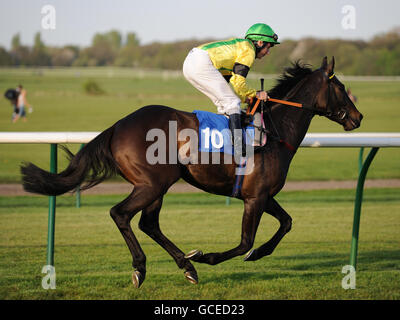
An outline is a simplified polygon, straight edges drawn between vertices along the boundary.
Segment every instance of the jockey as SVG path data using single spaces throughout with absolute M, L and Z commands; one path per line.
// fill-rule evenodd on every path
M 245 38 L 234 38 L 227 40 L 213 42 L 204 44 L 191 50 L 185 60 L 183 66 L 183 73 L 186 79 L 196 88 L 210 98 L 217 107 L 218 113 L 226 114 L 229 118 L 229 126 L 231 130 L 234 146 L 235 154 L 242 154 L 241 150 L 245 150 L 242 145 L 242 134 L 238 135 L 234 135 L 235 130 L 239 129 L 241 133 L 241 123 L 240 119 L 241 107 L 241 102 L 248 102 L 250 98 L 256 97 L 262 100 L 268 100 L 267 92 L 254 89 L 249 87 L 246 83 L 246 77 L 256 58 L 260 59 L 269 53 L 269 49 L 275 45 L 280 43 L 277 36 L 270 26 L 262 23 L 257 23 L 250 27 L 246 33 Z M 228 81 L 231 84 L 232 88 L 228 85 Z

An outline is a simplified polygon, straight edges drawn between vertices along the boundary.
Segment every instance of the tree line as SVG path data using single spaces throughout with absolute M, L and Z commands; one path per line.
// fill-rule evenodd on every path
M 213 39 L 196 39 L 166 43 L 154 42 L 150 44 L 142 45 L 137 35 L 131 31 L 124 36 L 116 29 L 111 31 L 94 35 L 90 46 L 82 48 L 74 45 L 68 45 L 61 47 L 53 47 L 45 45 L 39 32 L 35 34 L 33 46 L 29 47 L 21 43 L 19 34 L 13 35 L 10 50 L 0 47 L 0 66 L 18 66 L 25 67 L 48 66 L 74 66 L 78 67 L 91 66 L 110 66 L 148 68 L 178 70 L 182 68 L 183 61 L 190 49 L 203 43 L 213 41 Z M 305 38 L 298 40 L 285 40 L 278 46 L 271 50 L 271 54 L 267 59 L 257 60 L 252 70 L 262 73 L 281 73 L 284 67 L 289 65 L 293 61 L 300 60 L 317 68 L 323 56 L 336 56 L 336 67 L 341 73 L 349 75 L 400 75 L 400 26 L 386 33 L 377 35 L 368 41 L 354 40 Z

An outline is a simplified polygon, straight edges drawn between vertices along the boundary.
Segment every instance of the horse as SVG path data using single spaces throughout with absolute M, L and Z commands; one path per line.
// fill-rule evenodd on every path
M 272 97 L 300 102 L 304 108 L 297 108 L 278 103 L 266 102 L 270 117 L 281 139 L 269 139 L 267 144 L 257 152 L 252 154 L 253 166 L 251 173 L 244 175 L 240 192 L 236 197 L 244 202 L 244 207 L 240 243 L 232 249 L 222 252 L 204 253 L 200 250 L 194 250 L 186 254 L 162 233 L 159 223 L 159 216 L 163 201 L 163 197 L 174 183 L 181 179 L 207 192 L 219 195 L 231 196 L 235 181 L 237 166 L 235 162 L 214 164 L 172 162 L 168 163 L 150 163 L 146 158 L 146 151 L 152 143 L 145 134 L 154 129 L 159 129 L 168 134 L 171 129 L 169 122 L 175 122 L 178 135 L 186 129 L 198 130 L 199 122 L 194 114 L 159 105 L 151 105 L 143 107 L 123 118 L 101 133 L 87 144 L 75 156 L 64 147 L 70 158 L 70 162 L 66 169 L 59 173 L 51 173 L 40 168 L 31 163 L 21 163 L 22 184 L 26 191 L 46 195 L 60 195 L 75 189 L 78 185 L 84 190 L 118 174 L 133 185 L 133 191 L 121 202 L 111 208 L 110 214 L 123 237 L 131 253 L 133 270 L 132 281 L 134 287 L 139 288 L 145 279 L 146 271 L 146 257 L 131 228 L 130 221 L 141 210 L 139 229 L 149 236 L 170 254 L 189 282 L 197 284 L 199 280 L 192 262 L 214 265 L 243 254 L 245 261 L 254 261 L 271 254 L 284 236 L 291 230 L 292 219 L 274 198 L 284 186 L 290 164 L 305 135 L 314 116 L 319 115 L 337 123 L 347 131 L 353 130 L 359 127 L 363 117 L 346 93 L 345 87 L 334 74 L 334 56 L 328 64 L 328 58 L 324 57 L 320 68 L 312 70 L 310 66 L 296 62 L 286 69 L 278 80 L 277 84 L 267 93 Z M 279 220 L 280 226 L 272 238 L 257 248 L 252 249 L 259 223 L 264 211 Z M 176 155 L 187 140 L 181 141 L 174 138 L 166 139 L 165 151 L 168 159 Z M 264 113 L 265 120 L 269 121 Z

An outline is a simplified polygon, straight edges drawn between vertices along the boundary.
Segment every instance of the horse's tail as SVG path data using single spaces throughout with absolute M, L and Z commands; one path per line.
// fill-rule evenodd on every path
M 83 183 L 81 189 L 87 189 L 119 173 L 118 166 L 113 158 L 110 146 L 111 139 L 114 131 L 114 125 L 100 134 L 82 148 L 75 156 L 65 147 L 62 148 L 68 153 L 70 159 L 70 163 L 66 169 L 59 174 L 51 173 L 40 168 L 31 163 L 21 165 L 22 178 L 24 190 L 45 195 L 60 195 L 72 190 Z

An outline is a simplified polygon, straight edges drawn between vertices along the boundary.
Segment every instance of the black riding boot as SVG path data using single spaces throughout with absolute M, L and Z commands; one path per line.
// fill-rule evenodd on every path
M 243 143 L 243 136 L 242 131 L 240 114 L 237 113 L 229 115 L 229 126 L 231 131 L 235 158 L 239 158 L 243 156 L 245 156 L 246 151 L 246 147 Z M 235 130 L 237 131 L 235 135 Z

